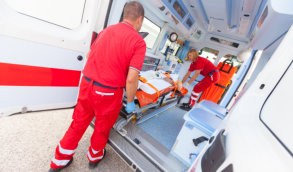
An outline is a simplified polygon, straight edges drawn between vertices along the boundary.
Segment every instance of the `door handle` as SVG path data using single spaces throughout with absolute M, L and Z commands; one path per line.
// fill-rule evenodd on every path
M 80 61 L 84 60 L 83 59 L 83 56 L 80 55 L 76 58 Z

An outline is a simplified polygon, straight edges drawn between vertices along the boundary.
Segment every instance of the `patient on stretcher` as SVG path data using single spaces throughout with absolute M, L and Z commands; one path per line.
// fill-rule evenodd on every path
M 164 71 L 144 71 L 146 72 L 141 72 L 138 86 L 138 90 L 135 97 L 138 101 L 139 102 L 139 106 L 142 107 L 151 103 L 157 103 L 158 99 L 163 95 L 165 99 L 169 98 L 173 98 L 178 91 L 179 90 L 181 90 L 182 84 L 178 79 L 179 75 L 177 74 L 171 74 L 167 73 Z

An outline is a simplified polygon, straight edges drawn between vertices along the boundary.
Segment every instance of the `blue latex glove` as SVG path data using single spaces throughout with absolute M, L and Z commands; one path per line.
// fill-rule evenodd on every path
M 129 103 L 128 101 L 125 109 L 127 112 L 127 113 L 131 113 L 136 109 L 136 105 L 135 105 L 134 101 L 133 101 Z

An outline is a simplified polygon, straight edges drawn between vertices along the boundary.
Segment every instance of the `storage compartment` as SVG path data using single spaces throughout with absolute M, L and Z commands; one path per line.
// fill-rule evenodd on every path
M 217 129 L 220 124 L 222 120 L 223 119 L 216 114 L 218 113 L 214 113 L 210 111 L 204 109 L 202 108 L 196 107 L 192 109 L 188 113 L 184 115 L 184 119 L 187 121 L 190 121 L 196 124 L 196 126 L 204 132 L 209 135 L 212 135 L 216 129 Z
M 185 122 L 181 129 L 171 150 L 172 155 L 184 163 L 185 165 L 190 166 L 205 145 L 210 137 L 215 131 L 221 123 L 222 119 L 217 113 L 210 111 L 204 108 L 196 107 L 187 112 L 184 116 Z
M 171 150 L 171 154 L 186 165 L 186 166 L 190 166 L 202 149 L 207 142 L 208 141 L 204 141 L 196 145 L 193 143 L 193 139 L 198 139 L 196 138 L 204 137 L 208 139 L 211 137 L 207 134 L 198 128 L 197 124 L 193 122 L 189 121 L 185 121 L 184 125 L 183 125 L 181 130 L 177 137 L 175 142 Z

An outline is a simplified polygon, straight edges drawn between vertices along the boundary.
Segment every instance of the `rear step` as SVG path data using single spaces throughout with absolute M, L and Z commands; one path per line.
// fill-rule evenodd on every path
M 143 171 L 162 172 L 167 171 L 163 169 L 144 154 L 144 153 L 134 147 L 131 142 L 124 137 L 119 134 L 118 132 L 113 129 L 112 128 L 108 143 L 119 155 L 134 171 L 138 172 Z

